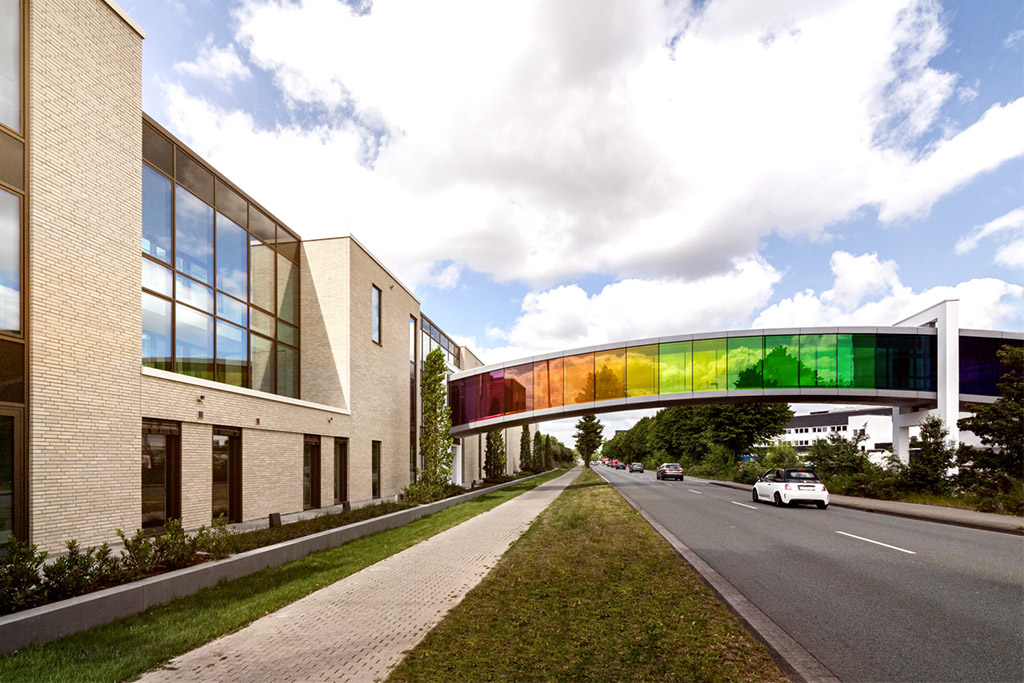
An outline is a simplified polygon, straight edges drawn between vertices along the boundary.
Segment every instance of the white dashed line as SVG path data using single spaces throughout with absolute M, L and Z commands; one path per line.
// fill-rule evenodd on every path
M 916 552 L 908 550 L 902 548 L 877 541 L 840 531 L 836 531 L 836 533 L 867 542 L 885 547 L 909 554 L 917 554 Z
M 702 492 L 696 491 L 697 490 L 688 489 L 689 492 L 699 495 L 703 495 Z
M 732 504 L 747 508 L 749 509 L 756 510 L 757 508 L 753 506 L 749 505 L 748 505 L 734 501 L 730 501 Z

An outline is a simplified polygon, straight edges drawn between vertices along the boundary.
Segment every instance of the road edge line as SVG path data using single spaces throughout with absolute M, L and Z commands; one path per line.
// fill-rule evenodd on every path
M 677 554 L 694 569 L 701 578 L 738 619 L 750 630 L 752 634 L 768 648 L 773 659 L 792 680 L 802 683 L 839 683 L 840 679 L 798 643 L 783 629 L 748 599 L 726 579 L 709 565 L 672 533 L 639 507 L 629 496 L 621 491 L 600 473 L 598 474 L 661 536 L 665 539 Z

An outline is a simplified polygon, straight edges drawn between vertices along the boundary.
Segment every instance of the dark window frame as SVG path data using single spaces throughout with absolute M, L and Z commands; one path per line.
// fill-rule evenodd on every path
M 348 461 L 349 439 L 341 437 L 334 437 L 334 504 L 342 504 L 349 501 L 348 473 Z
M 383 317 L 382 312 L 383 305 L 382 298 L 382 289 L 371 283 L 371 341 L 376 344 L 382 346 L 382 321 Z
M 167 521 L 171 519 L 181 519 L 181 483 L 182 479 L 181 466 L 181 426 L 180 422 L 146 418 L 142 418 L 142 434 L 161 434 L 169 437 L 166 443 L 167 452 L 165 461 L 164 506 L 164 524 L 157 525 L 147 524 L 141 518 L 140 508 L 140 527 L 150 534 L 161 533 Z
M 371 443 L 371 498 L 378 499 L 381 497 L 381 470 L 382 448 L 382 442 L 374 439 Z
M 243 447 L 242 442 L 243 436 L 242 429 L 233 427 L 225 427 L 219 426 L 213 428 L 213 436 L 228 437 L 228 512 L 225 516 L 225 520 L 229 523 L 237 523 L 242 521 L 242 455 Z M 216 517 L 211 509 L 211 519 L 215 521 Z
M 321 507 L 321 474 L 322 440 L 320 436 L 314 435 L 305 435 L 303 442 L 303 510 L 316 509 Z M 309 497 L 306 496 L 305 478 L 306 474 L 306 460 L 309 456 Z M 315 451 L 309 450 L 315 448 Z

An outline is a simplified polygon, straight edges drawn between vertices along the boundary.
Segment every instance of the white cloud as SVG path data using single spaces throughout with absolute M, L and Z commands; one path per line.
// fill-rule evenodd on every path
M 866 295 L 884 292 L 900 285 L 896 272 L 898 268 L 894 261 L 879 262 L 876 253 L 855 256 L 845 251 L 836 251 L 831 258 L 831 268 L 835 278 L 833 288 L 822 293 L 822 300 L 837 305 L 847 312 L 856 308 Z
M 1019 207 L 983 225 L 977 226 L 967 235 L 960 238 L 955 247 L 955 253 L 964 254 L 976 248 L 981 240 L 997 235 L 1002 239 L 1002 243 L 998 249 L 994 259 L 996 263 L 1012 268 L 1024 269 L 1024 207 Z
M 977 176 L 1024 152 L 1024 99 L 993 107 L 973 124 L 923 145 L 935 129 L 950 127 L 938 111 L 956 92 L 957 76 L 928 65 L 947 43 L 940 7 L 933 0 L 764 2 L 716 0 L 696 15 L 659 0 L 584 0 L 496 4 L 468 0 L 380 2 L 361 15 L 340 2 L 248 0 L 237 10 L 237 40 L 255 64 L 269 72 L 289 105 L 327 109 L 331 125 L 259 127 L 252 117 L 198 100 L 173 83 L 165 88 L 172 129 L 307 239 L 352 231 L 409 284 L 430 280 L 438 262 L 452 263 L 542 288 L 591 272 L 620 278 L 694 279 L 729 271 L 734 261 L 757 251 L 761 238 L 773 232 L 792 239 L 819 239 L 865 207 L 875 207 L 886 222 L 924 215 L 936 201 Z
M 208 35 L 204 44 L 195 60 L 188 62 L 176 62 L 173 66 L 175 71 L 196 78 L 209 80 L 223 88 L 228 88 L 233 81 L 245 81 L 252 77 L 251 71 L 242 61 L 236 52 L 234 44 L 230 44 L 225 47 L 218 47 L 213 44 L 213 35 Z
M 879 264 L 874 254 L 856 257 L 838 252 L 833 255 L 832 266 L 835 282 L 833 289 L 819 296 L 812 290 L 800 292 L 766 308 L 754 319 L 751 328 L 851 325 L 880 326 L 891 325 L 907 317 L 947 299 L 958 299 L 960 326 L 967 328 L 1005 330 L 1024 329 L 1024 286 L 992 278 L 973 279 L 953 286 L 936 286 L 917 292 L 903 284 L 895 274 L 895 265 L 890 262 Z M 859 262 L 874 266 L 875 276 L 884 272 L 886 285 L 875 290 L 878 298 L 861 303 L 855 309 L 842 305 L 833 293 L 842 290 L 847 276 L 847 266 Z M 870 267 L 865 276 L 872 276 Z M 854 301 L 850 296 L 845 302 Z

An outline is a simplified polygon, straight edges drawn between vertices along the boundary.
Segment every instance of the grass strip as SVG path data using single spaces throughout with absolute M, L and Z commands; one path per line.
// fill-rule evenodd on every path
M 492 572 L 414 648 L 388 678 L 389 683 L 420 681 L 631 681 L 722 681 L 787 681 L 768 653 L 633 508 L 595 474 L 587 469 L 540 517 L 503 557 Z
M 215 586 L 126 618 L 46 644 L 36 645 L 0 658 L 0 681 L 117 681 L 134 678 L 143 672 L 227 633 L 240 629 L 252 621 L 488 510 L 564 473 L 556 471 L 497 490 L 394 529 L 381 532 L 352 541 L 336 548 L 313 553 L 302 559 Z

